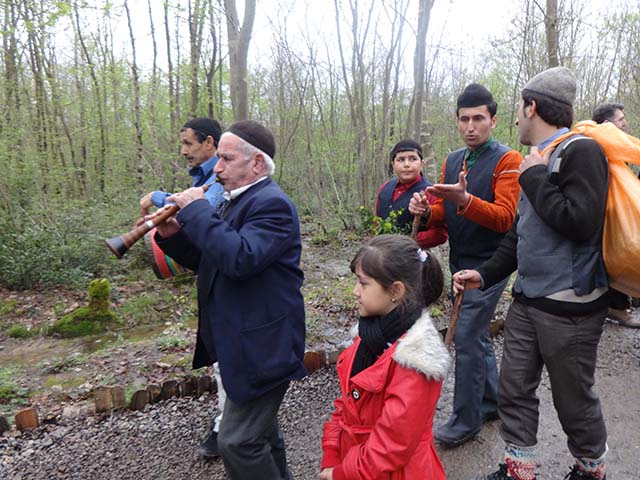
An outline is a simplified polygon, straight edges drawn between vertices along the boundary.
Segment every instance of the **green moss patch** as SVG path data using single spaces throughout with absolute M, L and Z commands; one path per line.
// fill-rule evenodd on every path
M 109 309 L 111 288 L 109 281 L 106 279 L 98 279 L 92 281 L 89 286 L 89 306 L 80 307 L 66 315 L 56 322 L 48 331 L 49 334 L 58 334 L 66 338 L 83 336 L 97 334 L 118 326 L 122 325 L 116 314 Z
M 49 331 L 50 334 L 58 334 L 66 338 L 90 335 L 101 333 L 112 327 L 122 325 L 113 312 L 108 311 L 104 312 L 95 311 L 89 307 L 81 307 L 68 314 L 63 317 L 54 324 Z

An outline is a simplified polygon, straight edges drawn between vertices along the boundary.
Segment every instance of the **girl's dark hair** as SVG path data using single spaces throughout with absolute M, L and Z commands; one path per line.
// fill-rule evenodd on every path
M 426 260 L 422 262 L 417 243 L 407 236 L 386 234 L 374 237 L 357 252 L 350 265 L 351 271 L 355 273 L 356 267 L 359 265 L 363 273 L 372 278 L 388 290 L 394 282 L 399 281 L 405 285 L 406 293 L 397 308 L 403 309 L 402 313 L 411 312 L 419 308 L 424 308 L 438 299 L 442 293 L 444 285 L 444 278 L 440 264 L 434 255 L 426 251 Z

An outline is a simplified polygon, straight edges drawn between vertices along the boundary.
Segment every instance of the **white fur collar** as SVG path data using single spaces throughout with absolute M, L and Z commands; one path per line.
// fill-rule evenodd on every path
M 402 366 L 414 369 L 425 374 L 429 379 L 442 380 L 446 377 L 452 361 L 451 357 L 427 310 L 425 309 L 420 317 L 408 331 L 406 335 L 400 339 L 393 357 L 396 362 Z

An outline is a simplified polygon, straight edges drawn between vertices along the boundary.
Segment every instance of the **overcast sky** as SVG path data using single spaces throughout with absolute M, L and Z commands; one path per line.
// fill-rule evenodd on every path
M 460 47 L 477 50 L 488 48 L 490 39 L 509 25 L 509 21 L 515 14 L 519 1 L 515 0 L 435 0 L 431 13 L 428 36 L 429 43 L 456 49 Z M 325 35 L 335 32 L 334 0 L 258 0 L 258 10 L 254 31 L 256 41 L 251 53 L 253 60 L 260 56 L 260 51 L 268 46 L 273 34 L 274 24 L 282 23 L 282 18 L 287 16 L 289 33 L 294 34 L 298 31 L 303 31 L 312 36 L 315 32 Z M 411 0 L 407 19 L 413 28 L 417 27 L 417 0 Z M 411 59 L 416 40 L 413 31 L 402 37 Z M 367 5 L 368 1 L 361 1 L 359 5 Z M 385 29 L 379 29 L 383 35 Z
M 456 49 L 461 46 L 477 52 L 489 47 L 489 40 L 506 27 L 514 14 L 519 2 L 515 0 L 436 0 L 432 9 L 429 27 L 429 39 L 432 44 L 438 44 Z M 289 38 L 301 38 L 303 32 L 312 39 L 316 36 L 335 35 L 334 0 L 257 0 L 257 11 L 250 53 L 250 63 L 254 65 L 264 60 L 264 55 L 269 55 L 269 49 L 273 42 L 274 30 L 286 22 Z M 148 19 L 147 0 L 129 0 L 135 27 L 136 46 L 139 52 L 138 60 L 142 63 L 151 56 L 151 38 Z M 154 5 L 154 18 L 157 40 L 160 50 L 159 61 L 161 65 L 165 64 L 163 14 L 160 2 Z M 117 37 L 121 44 L 120 48 L 126 51 L 130 50 L 126 17 L 123 16 L 118 26 L 119 31 Z M 408 17 L 412 28 L 417 27 L 417 1 L 412 0 Z M 404 45 L 411 57 L 415 44 L 413 31 L 404 36 Z M 241 16 L 243 1 L 238 0 Z M 368 1 L 361 1 L 360 5 L 366 5 Z
M 490 48 L 491 39 L 503 37 L 521 6 L 521 0 L 435 0 L 429 24 L 428 43 L 468 54 L 470 59 L 480 56 Z M 275 32 L 285 25 L 290 44 L 297 47 L 296 40 L 306 36 L 317 43 L 318 37 L 335 42 L 334 0 L 257 0 L 257 11 L 249 57 L 250 66 L 255 66 L 269 62 Z M 148 0 L 128 0 L 134 21 L 138 63 L 149 66 L 151 57 L 151 38 L 148 19 Z M 575 4 L 583 4 L 582 12 L 588 22 L 597 23 L 604 12 L 620 11 L 620 5 L 630 4 L 636 0 L 571 0 Z M 156 34 L 159 51 L 158 63 L 162 69 L 166 64 L 166 59 L 162 8 L 159 2 L 153 2 Z M 116 36 L 122 51 L 130 51 L 126 18 L 123 13 Z M 405 54 L 410 65 L 415 45 L 415 34 L 411 31 L 402 37 Z M 417 26 L 417 0 L 411 0 L 408 17 L 412 29 Z M 385 28 L 378 26 L 378 34 L 384 36 Z M 366 0 L 359 1 L 362 8 L 370 3 Z M 537 0 L 542 9 L 546 5 L 545 0 Z M 238 0 L 241 17 L 243 0 Z M 343 0 L 343 4 L 347 9 L 349 2 Z M 186 42 L 186 31 L 181 41 Z M 102 3 L 106 0 L 93 0 L 97 3 Z M 388 4 L 394 0 L 386 0 Z

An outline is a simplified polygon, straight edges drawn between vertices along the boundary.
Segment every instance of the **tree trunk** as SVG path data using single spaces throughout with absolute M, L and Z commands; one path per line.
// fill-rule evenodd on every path
M 136 135 L 136 167 L 137 182 L 140 188 L 143 186 L 144 156 L 143 145 L 141 111 L 140 84 L 137 67 L 136 48 L 130 12 L 127 0 L 124 0 L 124 7 L 126 12 L 129 31 L 132 50 L 132 57 L 131 66 L 134 95 L 134 123 Z
M 416 35 L 416 47 L 414 55 L 414 111 L 413 134 L 415 140 L 419 141 L 421 135 L 423 116 L 426 55 L 426 39 L 430 17 L 430 12 L 433 5 L 433 0 L 419 0 L 418 23 L 418 27 Z
M 158 50 L 156 39 L 155 26 L 152 13 L 151 0 L 148 0 L 148 10 L 153 53 L 151 80 L 151 89 L 149 99 L 150 122 L 152 126 L 158 125 L 157 110 L 156 103 L 158 95 L 158 86 L 159 82 L 158 75 L 158 68 L 157 64 Z M 158 143 L 157 128 L 150 128 L 151 144 L 157 147 Z
M 195 0 L 194 4 L 189 0 L 188 4 L 190 59 L 189 67 L 190 69 L 190 103 L 188 116 L 191 118 L 198 116 L 199 92 L 199 70 L 200 54 L 202 46 L 202 36 L 204 20 L 203 15 L 203 8 L 200 0 Z
M 256 0 L 245 0 L 245 8 L 243 21 L 241 28 L 239 22 L 235 0 L 224 0 L 226 14 L 229 49 L 230 77 L 231 75 L 230 83 L 231 99 L 234 115 L 234 120 L 240 120 L 247 119 L 249 111 L 248 103 L 247 66 L 248 54 L 248 50 L 251 38 L 256 8 Z
M 100 193 L 105 194 L 106 158 L 106 137 L 104 115 L 100 83 L 96 74 L 96 69 L 84 40 L 81 27 L 78 6 L 74 4 L 76 35 L 86 62 L 87 62 L 94 89 L 94 93 L 96 100 L 98 119 L 98 127 L 100 138 L 100 145 L 99 152 L 96 158 L 95 167 L 95 175 Z
M 212 49 L 210 57 L 210 63 L 207 69 L 206 74 L 207 104 L 207 110 L 209 118 L 215 118 L 216 115 L 215 110 L 215 103 L 214 80 L 215 74 L 218 70 L 217 59 L 218 46 L 217 41 L 216 18 L 214 5 L 210 4 L 209 7 L 209 13 L 210 33 L 212 44 Z
M 554 67 L 559 65 L 558 44 L 558 17 L 557 8 L 558 10 L 557 0 L 546 0 L 545 26 L 548 63 L 549 68 Z
M 166 43 L 167 59 L 167 68 L 169 105 L 170 127 L 171 134 L 175 135 L 178 128 L 178 113 L 176 109 L 176 87 L 174 81 L 174 75 L 171 48 L 171 37 L 169 19 L 169 0 L 164 0 L 163 4 L 164 10 L 164 22 Z M 172 162 L 172 171 L 170 191 L 175 191 L 176 189 L 178 169 L 174 162 Z

